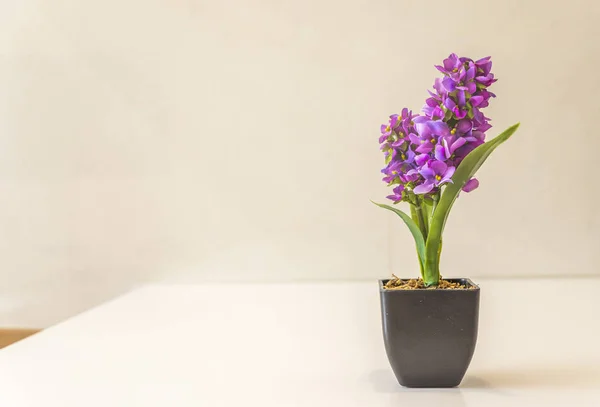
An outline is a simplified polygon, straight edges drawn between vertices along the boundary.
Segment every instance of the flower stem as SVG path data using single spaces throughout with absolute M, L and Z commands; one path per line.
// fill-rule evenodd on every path
M 416 210 L 416 205 L 412 203 L 409 204 L 410 207 L 411 217 L 418 226 L 422 234 L 422 230 L 420 222 L 419 217 Z M 425 258 L 421 258 L 417 250 L 417 255 L 419 260 L 420 272 L 420 273 L 422 280 L 425 276 L 424 263 L 425 265 Z
M 439 268 L 439 262 L 441 251 L 441 236 L 439 243 L 438 251 L 436 254 L 436 260 L 434 263 L 428 262 L 426 263 L 430 263 L 423 268 L 423 279 L 426 286 L 434 286 L 438 285 L 440 279 Z M 429 215 L 429 224 L 432 225 L 435 214 L 435 211 L 441 196 L 441 192 L 432 195 L 432 201 L 431 211 Z
M 431 211 L 430 216 L 429 223 L 431 224 L 438 202 L 440 198 L 441 193 L 439 192 L 432 196 L 433 202 Z
M 428 231 L 427 222 L 424 216 L 422 206 L 420 206 L 424 203 L 417 197 L 415 208 L 415 210 L 417 217 L 419 227 L 421 230 L 424 239 L 427 240 Z

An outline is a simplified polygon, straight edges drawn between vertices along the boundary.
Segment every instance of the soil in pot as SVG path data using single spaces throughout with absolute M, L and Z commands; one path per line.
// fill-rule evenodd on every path
M 471 285 L 467 285 L 460 282 L 440 279 L 439 284 L 435 286 L 426 287 L 424 281 L 421 279 L 401 279 L 394 275 L 392 275 L 394 279 L 390 279 L 384 286 L 385 289 L 392 290 L 403 290 L 426 289 L 441 289 L 445 290 L 452 289 L 450 290 L 459 289 L 475 289 L 478 287 Z

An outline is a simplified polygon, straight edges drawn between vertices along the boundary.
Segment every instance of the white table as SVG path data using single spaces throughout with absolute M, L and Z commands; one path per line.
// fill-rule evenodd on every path
M 318 406 L 430 406 L 435 407 L 600 406 L 600 280 L 478 280 L 482 288 L 479 342 L 471 367 L 460 389 L 404 389 L 398 385 L 390 369 L 383 348 L 376 281 L 338 284 L 147 286 L 87 312 L 0 351 L 0 407 L 150 407 L 259 406 L 263 407 Z

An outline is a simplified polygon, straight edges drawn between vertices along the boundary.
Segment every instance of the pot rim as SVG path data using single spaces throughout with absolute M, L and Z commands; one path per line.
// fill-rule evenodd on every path
M 460 282 L 469 286 L 475 287 L 468 289 L 463 289 L 445 290 L 425 288 L 421 288 L 406 290 L 389 290 L 384 288 L 384 286 L 387 282 L 391 280 L 390 278 L 378 280 L 379 288 L 380 292 L 420 292 L 424 291 L 439 292 L 443 292 L 447 291 L 452 292 L 462 292 L 460 291 L 468 292 L 479 291 L 480 289 L 479 285 L 475 284 L 471 279 L 458 277 L 459 278 L 449 278 L 444 280 L 452 282 Z M 408 280 L 411 278 L 399 278 L 402 280 Z

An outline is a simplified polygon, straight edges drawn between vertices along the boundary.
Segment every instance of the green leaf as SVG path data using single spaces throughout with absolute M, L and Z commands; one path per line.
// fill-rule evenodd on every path
M 423 267 L 425 263 L 425 243 L 424 238 L 418 226 L 409 215 L 398 209 L 385 204 L 381 204 L 371 201 L 371 202 L 380 207 L 391 211 L 398 215 L 404 222 L 409 229 L 415 241 L 418 256 L 421 267 Z
M 439 256 L 441 252 L 441 240 L 443 231 L 450 211 L 456 199 L 462 188 L 468 180 L 474 176 L 476 172 L 486 160 L 493 151 L 497 147 L 512 136 L 519 127 L 519 122 L 506 130 L 498 136 L 476 148 L 463 159 L 452 178 L 453 183 L 446 185 L 433 215 L 426 244 L 425 285 L 437 284 L 439 280 Z

